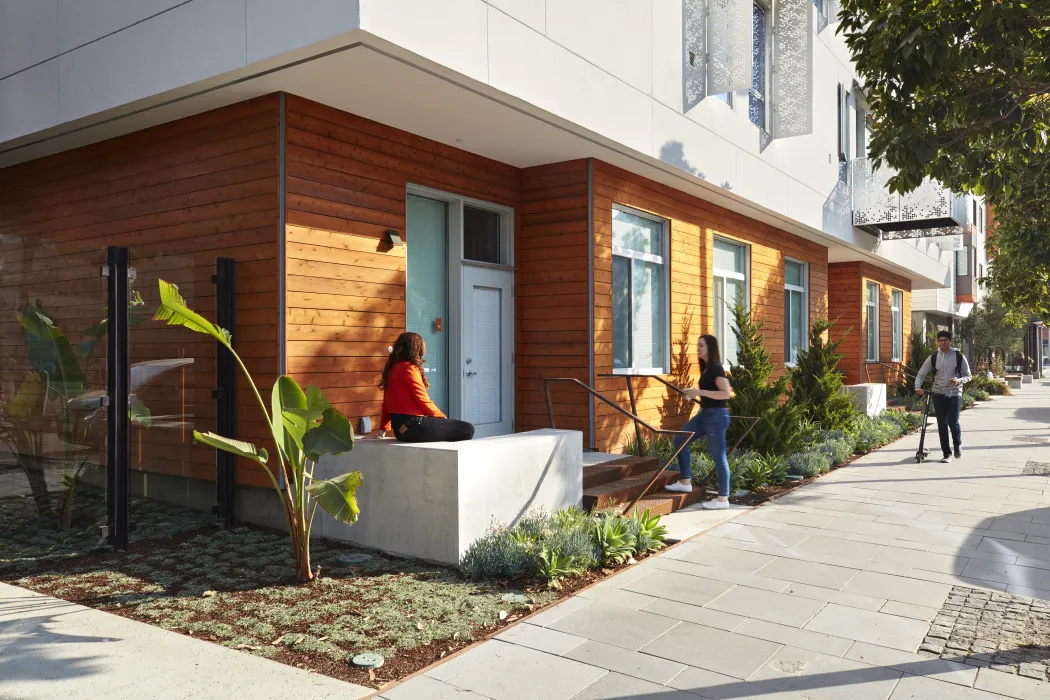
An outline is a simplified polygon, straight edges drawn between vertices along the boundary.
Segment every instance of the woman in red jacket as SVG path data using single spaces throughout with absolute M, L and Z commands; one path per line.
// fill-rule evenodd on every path
M 407 442 L 437 442 L 471 440 L 474 434 L 474 426 L 468 422 L 447 418 L 439 408 L 430 400 L 427 390 L 429 384 L 423 371 L 426 348 L 422 336 L 412 332 L 404 332 L 397 339 L 385 365 L 379 385 L 384 394 L 380 427 L 373 435 L 377 437 L 385 436 L 386 431 L 392 429 L 397 440 Z

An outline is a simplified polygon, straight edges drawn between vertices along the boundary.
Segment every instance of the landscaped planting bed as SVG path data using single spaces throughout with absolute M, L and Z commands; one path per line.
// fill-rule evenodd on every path
M 619 569 L 643 555 L 626 546 L 627 527 L 612 527 L 618 548 L 607 561 L 595 550 L 594 559 L 584 562 L 562 555 L 553 563 L 554 587 L 538 573 L 531 557 L 545 553 L 548 562 L 564 536 L 572 538 L 579 553 L 588 549 L 578 536 L 586 530 L 587 516 L 577 512 L 568 517 L 575 525 L 563 531 L 551 526 L 552 516 L 532 515 L 523 528 L 497 530 L 499 539 L 514 542 L 521 566 L 506 577 L 473 579 L 456 570 L 415 560 L 387 556 L 324 540 L 313 543 L 313 561 L 321 573 L 312 583 L 296 583 L 294 562 L 286 534 L 258 527 L 215 528 L 206 514 L 133 497 L 130 511 L 136 535 L 127 554 L 99 549 L 97 521 L 104 508 L 103 494 L 80 491 L 72 529 L 63 531 L 37 517 L 28 497 L 0 499 L 0 579 L 12 584 L 319 673 L 375 688 L 402 678 Z M 372 671 L 354 666 L 350 659 L 363 651 L 382 654 L 385 665 Z

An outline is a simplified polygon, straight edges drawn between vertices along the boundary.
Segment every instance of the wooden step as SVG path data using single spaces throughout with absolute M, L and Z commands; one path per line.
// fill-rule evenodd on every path
M 694 486 L 693 492 L 687 493 L 675 493 L 663 491 L 658 491 L 648 494 L 638 501 L 636 505 L 629 514 L 636 512 L 643 512 L 648 509 L 651 515 L 668 515 L 678 510 L 702 501 L 706 499 L 706 495 L 703 489 Z
M 587 489 L 611 482 L 635 476 L 644 473 L 650 473 L 658 467 L 658 460 L 654 457 L 640 457 L 628 455 L 612 461 L 584 467 L 583 472 L 583 488 Z
M 601 510 L 619 504 L 626 504 L 641 493 L 657 473 L 653 470 L 629 477 L 608 482 L 584 489 L 583 496 L 584 507 L 589 510 Z M 678 479 L 678 470 L 664 470 L 649 490 L 650 493 L 660 491 L 669 483 Z

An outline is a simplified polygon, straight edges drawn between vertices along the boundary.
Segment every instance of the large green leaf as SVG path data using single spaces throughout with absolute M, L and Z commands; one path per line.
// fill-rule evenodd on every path
M 45 392 L 45 388 L 38 375 L 30 373 L 23 382 L 16 394 L 11 404 L 3 404 L 4 412 L 14 418 L 21 420 L 27 420 L 41 415 L 43 410 Z
M 333 407 L 330 403 L 324 396 L 320 389 L 313 385 L 307 385 L 305 393 L 306 395 L 308 412 L 307 419 L 307 429 L 314 427 L 322 418 L 325 410 Z
M 301 461 L 303 438 L 307 430 L 307 421 L 309 412 L 306 395 L 294 380 L 287 376 L 280 376 L 271 391 L 272 431 L 276 444 L 281 447 L 289 461 L 294 465 L 299 465 Z
M 28 358 L 44 383 L 52 390 L 66 398 L 81 395 L 86 389 L 86 380 L 77 355 L 68 339 L 58 326 L 54 318 L 47 313 L 37 301 L 37 304 L 26 304 L 19 317 Z
M 353 432 L 348 419 L 344 415 L 334 408 L 328 408 L 324 410 L 321 424 L 313 427 L 307 431 L 302 441 L 302 445 L 308 459 L 316 463 L 325 454 L 337 455 L 353 450 Z
M 313 496 L 318 505 L 338 521 L 349 524 L 356 522 L 360 512 L 355 493 L 362 483 L 362 477 L 359 471 L 353 471 L 329 480 L 315 480 L 308 488 L 309 493 Z
M 229 346 L 232 337 L 229 331 L 213 324 L 202 316 L 189 309 L 185 301 L 181 296 L 176 285 L 167 282 L 159 279 L 160 302 L 154 315 L 155 320 L 165 321 L 170 325 L 178 325 L 200 333 L 207 334 Z
M 210 432 L 204 433 L 193 431 L 194 440 L 224 451 L 262 464 L 267 463 L 268 455 L 264 448 L 258 448 L 250 443 L 221 436 Z

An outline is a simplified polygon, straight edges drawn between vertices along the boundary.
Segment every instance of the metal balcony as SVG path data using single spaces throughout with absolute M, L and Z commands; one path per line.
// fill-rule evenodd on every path
M 916 189 L 904 196 L 887 190 L 887 182 L 896 172 L 887 167 L 873 169 L 869 158 L 856 158 L 852 163 L 853 225 L 878 236 L 883 240 L 957 235 L 963 232 L 961 227 L 968 225 L 968 214 L 965 196 L 953 193 L 938 182 L 927 179 Z

